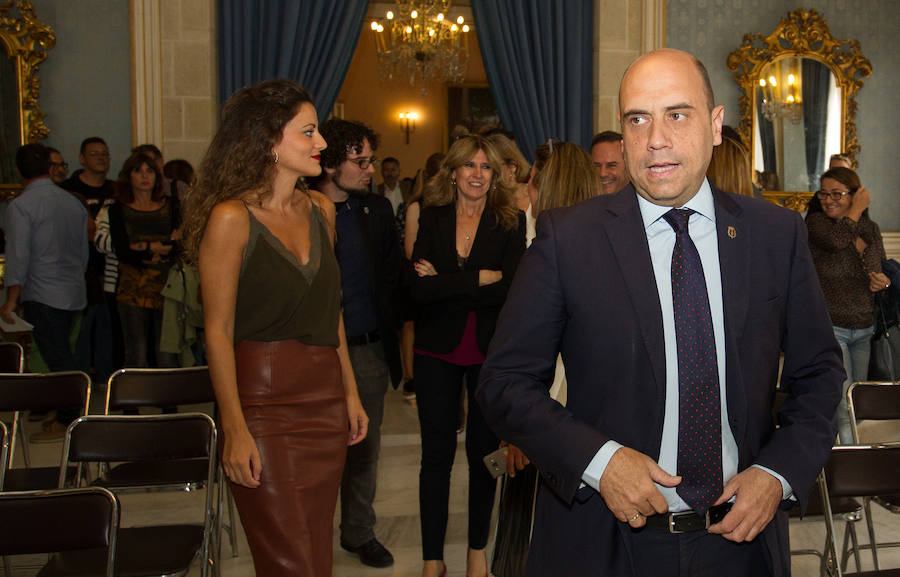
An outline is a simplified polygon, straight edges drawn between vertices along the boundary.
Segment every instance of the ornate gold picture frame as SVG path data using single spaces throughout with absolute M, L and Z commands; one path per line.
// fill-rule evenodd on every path
M 0 60 L 0 158 L 0 199 L 8 199 L 22 189 L 16 175 L 14 159 L 16 150 L 20 145 L 41 140 L 49 134 L 39 103 L 40 82 L 38 76 L 39 64 L 47 58 L 47 52 L 54 47 L 56 40 L 53 30 L 38 20 L 31 2 L 24 0 L 11 0 L 0 3 L 0 36 L 7 58 Z
M 729 55 L 726 63 L 741 91 L 739 103 L 741 119 L 737 130 L 753 155 L 756 151 L 754 122 L 757 114 L 756 95 L 762 77 L 768 66 L 786 58 L 812 59 L 825 65 L 833 74 L 835 84 L 841 89 L 841 151 L 849 154 L 855 168 L 860 149 L 855 122 L 857 108 L 856 95 L 863 85 L 864 79 L 872 74 L 872 65 L 862 54 L 858 40 L 838 40 L 833 37 L 823 16 L 814 10 L 797 9 L 786 16 L 770 35 L 745 34 L 742 45 Z M 779 189 L 763 192 L 767 199 L 796 210 L 803 210 L 813 191 L 792 191 Z

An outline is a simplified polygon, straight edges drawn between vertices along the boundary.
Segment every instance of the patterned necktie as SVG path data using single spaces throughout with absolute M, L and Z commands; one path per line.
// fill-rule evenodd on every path
M 702 515 L 721 494 L 723 488 L 720 391 L 715 342 L 705 279 L 699 253 L 688 233 L 688 223 L 692 210 L 672 209 L 663 216 L 677 234 L 670 267 L 677 348 L 679 392 L 679 427 L 678 431 L 677 472 L 683 478 L 675 491 L 693 510 Z

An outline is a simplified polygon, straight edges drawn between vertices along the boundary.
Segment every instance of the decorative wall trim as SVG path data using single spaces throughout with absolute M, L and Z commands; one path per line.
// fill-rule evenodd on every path
M 132 60 L 133 144 L 150 143 L 161 145 L 163 139 L 162 120 L 162 66 L 160 12 L 160 4 L 158 0 L 131 0 L 132 28 Z
M 665 47 L 665 24 L 666 20 L 665 11 L 665 0 L 643 0 L 642 13 L 643 28 L 641 52 L 646 53 L 661 48 Z
M 882 232 L 882 239 L 887 258 L 900 260 L 900 232 Z

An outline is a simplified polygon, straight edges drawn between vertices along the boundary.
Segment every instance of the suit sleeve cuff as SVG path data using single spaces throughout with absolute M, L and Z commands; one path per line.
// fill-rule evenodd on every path
M 761 469 L 774 476 L 781 484 L 783 491 L 783 495 L 782 500 L 788 500 L 796 501 L 796 498 L 793 494 L 792 488 L 785 478 L 776 472 L 761 465 L 755 464 L 751 466 Z
M 599 492 L 599 482 L 610 460 L 616 451 L 624 446 L 614 441 L 610 440 L 605 443 L 598 451 L 588 465 L 582 476 L 583 482 Z

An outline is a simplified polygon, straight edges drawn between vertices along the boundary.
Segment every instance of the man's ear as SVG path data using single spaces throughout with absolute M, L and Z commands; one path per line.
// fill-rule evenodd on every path
M 711 119 L 713 127 L 713 145 L 716 146 L 720 145 L 722 141 L 722 129 L 724 117 L 724 105 L 718 105 L 711 111 Z

